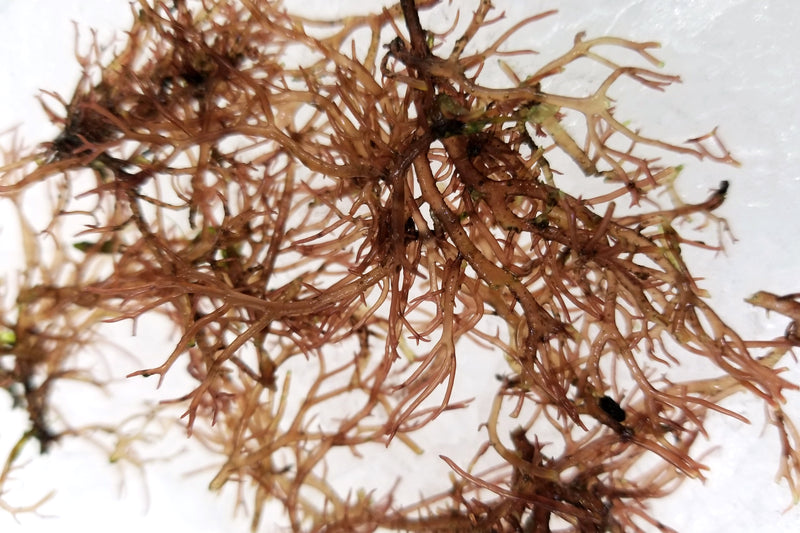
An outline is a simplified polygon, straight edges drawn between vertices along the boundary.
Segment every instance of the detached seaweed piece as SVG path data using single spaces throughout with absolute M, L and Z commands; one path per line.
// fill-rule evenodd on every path
M 609 94 L 623 78 L 660 91 L 680 79 L 654 70 L 656 43 L 578 34 L 570 50 L 530 72 L 517 73 L 504 60 L 508 37 L 554 14 L 549 11 L 517 22 L 486 48 L 475 50 L 474 37 L 503 17 L 490 18 L 491 2 L 480 0 L 460 37 L 426 30 L 417 8 L 454 9 L 448 5 L 407 0 L 374 14 L 323 23 L 292 15 L 274 1 L 230 0 L 139 2 L 125 48 L 104 66 L 98 45 L 79 58 L 85 75 L 62 113 L 48 111 L 64 132 L 29 155 L 11 154 L 2 170 L 0 192 L 21 209 L 23 196 L 44 182 L 59 191 L 50 224 L 39 234 L 22 218 L 29 271 L 22 279 L 16 307 L 3 313 L 1 381 L 31 419 L 31 435 L 45 447 L 79 431 L 46 426 L 50 383 L 70 376 L 75 352 L 94 342 L 93 331 L 105 319 L 134 321 L 157 312 L 173 322 L 181 338 L 160 365 L 130 375 L 144 378 L 188 371 L 197 386 L 175 402 L 185 406 L 186 429 L 224 459 L 210 487 L 238 484 L 242 501 L 251 501 L 253 530 L 283 525 L 294 531 L 370 531 L 380 528 L 425 531 L 672 531 L 648 511 L 647 501 L 669 494 L 681 479 L 702 477 L 704 468 L 691 451 L 711 411 L 747 421 L 719 403 L 739 390 L 763 398 L 783 439 L 782 475 L 798 499 L 798 434 L 781 409 L 788 383 L 775 365 L 797 342 L 795 327 L 777 341 L 745 341 L 718 317 L 682 258 L 682 246 L 707 246 L 681 237 L 680 227 L 689 217 L 723 225 L 712 213 L 725 199 L 727 180 L 705 198 L 684 203 L 671 187 L 681 167 L 661 165 L 653 152 L 737 164 L 714 131 L 678 145 L 649 137 L 616 118 Z M 490 410 L 479 414 L 487 440 L 467 465 L 443 454 L 453 473 L 450 490 L 395 502 L 391 492 L 341 491 L 326 467 L 394 439 L 422 453 L 414 433 L 479 408 L 452 395 L 467 359 L 488 358 L 504 368 L 499 380 L 487 373 L 485 390 L 496 389 Z M 546 90 L 578 60 L 609 68 L 606 79 L 579 98 Z M 686 382 L 670 378 L 672 371 L 700 361 L 717 369 L 719 377 Z M 763 294 L 753 303 L 798 317 L 796 301 Z M 486 85 L 481 72 L 498 63 L 510 80 L 506 88 Z M 570 179 L 602 193 L 575 197 L 559 187 Z M 35 240 L 48 241 L 58 260 L 40 262 Z M 285 517 L 261 516 L 269 502 L 281 504 Z M 633 63 L 617 64 L 611 49 L 624 50 Z M 423 479 L 398 480 L 424 489 Z

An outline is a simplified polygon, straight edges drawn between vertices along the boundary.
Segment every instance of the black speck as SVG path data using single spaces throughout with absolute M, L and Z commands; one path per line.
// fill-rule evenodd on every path
M 443 118 L 433 122 L 430 127 L 431 132 L 435 138 L 442 138 L 459 135 L 464 131 L 465 125 L 464 123 L 456 119 Z
M 468 157 L 472 158 L 476 157 L 482 153 L 486 140 L 487 139 L 473 135 L 468 138 L 466 150 Z
M 419 232 L 414 221 L 412 217 L 408 217 L 405 223 L 405 229 L 404 227 L 406 241 L 416 241 L 419 237 Z
M 626 413 L 620 406 L 618 403 L 608 396 L 604 396 L 599 399 L 599 407 L 605 412 L 614 420 L 618 422 L 623 422 L 626 418 Z

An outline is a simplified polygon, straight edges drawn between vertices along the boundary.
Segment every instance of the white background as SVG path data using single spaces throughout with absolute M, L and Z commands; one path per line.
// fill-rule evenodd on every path
M 587 30 L 590 37 L 608 34 L 663 43 L 657 55 L 666 62 L 665 72 L 680 74 L 685 82 L 664 94 L 614 95 L 629 104 L 619 109 L 652 134 L 678 142 L 719 125 L 722 136 L 742 164 L 740 170 L 685 160 L 684 191 L 698 191 L 701 198 L 724 178 L 732 182 L 727 202 L 718 213 L 727 216 L 738 241 L 723 254 L 693 254 L 692 270 L 707 279 L 701 284 L 710 291 L 726 319 L 747 337 L 769 338 L 780 335 L 787 321 L 748 307 L 742 300 L 760 288 L 781 293 L 800 292 L 797 239 L 800 222 L 796 209 L 800 193 L 800 72 L 799 3 L 790 0 L 763 2 L 748 0 L 680 0 L 660 3 L 637 0 L 596 1 L 592 0 L 496 2 L 507 10 L 511 19 L 559 6 L 560 14 L 527 30 L 524 43 L 546 56 L 566 50 L 575 32 Z M 206 469 L 187 478 L 186 472 L 208 466 L 210 461 L 192 453 L 179 431 L 172 430 L 164 457 L 180 451 L 171 461 L 151 464 L 144 483 L 137 469 L 127 466 L 122 473 L 93 448 L 68 442 L 19 472 L 6 497 L 10 503 L 25 503 L 56 488 L 57 495 L 41 509 L 52 518 L 21 516 L 19 525 L 0 511 L 0 531 L 29 533 L 55 531 L 114 532 L 125 533 L 143 530 L 213 532 L 246 530 L 245 519 L 231 525 L 231 494 L 219 497 L 205 490 L 213 471 Z M 781 512 L 791 503 L 787 488 L 773 483 L 779 449 L 773 429 L 764 426 L 761 404 L 734 397 L 725 405 L 745 413 L 754 423 L 745 427 L 717 416 L 707 426 L 714 442 L 724 445 L 704 459 L 713 468 L 706 483 L 686 482 L 677 493 L 657 505 L 662 519 L 681 532 L 794 532 L 800 530 L 800 509 Z M 80 71 L 72 55 L 75 20 L 85 35 L 94 26 L 105 36 L 127 28 L 132 14 L 125 0 L 0 0 L 0 130 L 23 121 L 21 132 L 30 144 L 52 138 L 56 131 L 48 125 L 33 96 L 40 89 L 53 89 L 68 98 Z M 0 457 L 4 457 L 25 421 L 22 415 L 11 413 L 7 395 L 0 395 Z M 0 264 L 14 265 L 12 227 L 4 223 L 0 229 Z M 74 392 L 78 408 L 114 412 L 104 398 Z M 343 2 L 303 2 L 304 12 L 333 14 Z M 149 382 L 144 389 L 125 389 L 130 397 L 153 390 Z M 456 2 L 469 10 L 473 2 Z M 800 371 L 789 374 L 800 383 Z M 149 491 L 149 507 L 145 499 L 145 485 Z M 800 403 L 798 394 L 789 399 Z

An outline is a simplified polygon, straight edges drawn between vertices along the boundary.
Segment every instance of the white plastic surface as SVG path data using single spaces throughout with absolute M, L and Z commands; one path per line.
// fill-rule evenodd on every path
M 724 178 L 732 182 L 728 198 L 718 214 L 727 216 L 737 240 L 724 255 L 699 254 L 692 265 L 727 320 L 749 337 L 778 337 L 788 321 L 748 307 L 742 300 L 760 288 L 781 293 L 800 292 L 798 199 L 800 195 L 800 69 L 799 3 L 791 1 L 757 2 L 741 0 L 677 0 L 662 2 L 637 0 L 497 1 L 512 19 L 559 6 L 560 14 L 535 26 L 524 36 L 526 45 L 546 55 L 566 50 L 574 34 L 585 29 L 591 37 L 608 34 L 663 43 L 657 55 L 666 62 L 664 71 L 681 75 L 685 82 L 663 94 L 628 95 L 616 93 L 623 118 L 633 118 L 650 133 L 676 141 L 706 132 L 715 126 L 743 167 L 736 169 L 690 161 L 682 178 L 688 190 L 707 191 Z M 208 460 L 196 455 L 183 455 L 148 467 L 145 483 L 135 468 L 125 470 L 125 490 L 119 494 L 120 474 L 90 447 L 67 443 L 19 471 L 6 496 L 11 503 L 25 503 L 56 488 L 56 496 L 41 509 L 50 519 L 21 514 L 18 524 L 0 510 L 0 531 L 8 533 L 185 531 L 202 532 L 247 531 L 247 521 L 240 518 L 232 525 L 231 493 L 219 498 L 205 488 L 214 471 L 208 469 L 186 478 L 184 473 L 209 466 Z M 773 483 L 779 449 L 775 432 L 763 425 L 763 411 L 758 402 L 735 398 L 726 404 L 754 420 L 749 428 L 716 416 L 707 425 L 713 441 L 725 445 L 704 460 L 712 468 L 707 483 L 687 482 L 674 495 L 656 504 L 658 516 L 681 533 L 800 532 L 800 507 L 781 512 L 791 504 L 787 487 Z M 53 89 L 68 98 L 79 73 L 73 55 L 74 19 L 83 33 L 95 26 L 106 36 L 127 29 L 132 15 L 126 0 L 0 0 L 0 130 L 22 121 L 21 131 L 29 145 L 54 136 L 33 96 L 40 89 Z M 8 396 L 0 394 L 0 457 L 4 458 L 25 419 L 11 413 Z M 366 2 L 303 2 L 303 12 L 335 16 L 337 7 L 359 8 Z M 0 227 L 0 263 L 13 263 L 13 234 Z M 172 431 L 168 454 L 185 448 L 181 431 Z M 104 398 L 76 398 L 77 406 L 100 405 Z M 145 514 L 144 486 L 149 487 L 150 503 Z M 794 370 L 788 375 L 800 383 L 800 372 Z M 800 416 L 797 404 L 788 410 Z M 147 382 L 140 391 L 153 391 Z M 789 401 L 800 402 L 796 393 Z

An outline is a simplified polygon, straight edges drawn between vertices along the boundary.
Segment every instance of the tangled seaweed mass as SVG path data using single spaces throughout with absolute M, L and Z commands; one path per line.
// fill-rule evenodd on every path
M 649 137 L 616 118 L 609 93 L 622 80 L 660 91 L 680 79 L 659 71 L 653 43 L 578 34 L 570 50 L 523 73 L 509 61 L 534 52 L 506 50 L 510 35 L 536 27 L 551 11 L 506 24 L 485 0 L 461 12 L 469 21 L 439 35 L 423 27 L 418 9 L 454 10 L 435 1 L 406 0 L 375 13 L 325 23 L 292 15 L 275 2 L 240 0 L 138 2 L 126 45 L 107 61 L 98 43 L 79 58 L 84 74 L 69 102 L 47 93 L 42 101 L 61 134 L 27 154 L 6 149 L 0 193 L 18 207 L 26 262 L 13 308 L 3 310 L 0 382 L 29 417 L 29 428 L 9 457 L 0 480 L 2 489 L 21 446 L 37 440 L 42 450 L 83 430 L 52 419 L 49 392 L 58 380 L 100 380 L 74 363 L 76 355 L 97 342 L 100 324 L 158 315 L 172 322 L 180 338 L 158 366 L 137 370 L 129 380 L 188 373 L 195 385 L 174 403 L 185 409 L 185 427 L 221 458 L 211 489 L 233 484 L 252 510 L 252 529 L 282 524 L 292 531 L 370 531 L 380 528 L 415 531 L 672 531 L 648 510 L 648 501 L 670 493 L 681 479 L 702 477 L 704 468 L 691 449 L 711 411 L 747 421 L 719 403 L 734 392 L 762 398 L 782 443 L 779 475 L 800 498 L 800 435 L 782 410 L 785 391 L 798 388 L 783 377 L 777 363 L 796 344 L 800 305 L 792 296 L 757 293 L 751 303 L 790 316 L 792 325 L 780 339 L 745 341 L 718 317 L 682 258 L 682 247 L 708 245 L 681 235 L 688 217 L 724 232 L 725 222 L 712 213 L 726 199 L 727 181 L 703 199 L 681 199 L 672 186 L 681 168 L 660 163 L 662 155 L 737 164 L 714 131 L 677 145 Z M 468 462 L 441 455 L 452 471 L 439 492 L 400 502 L 391 491 L 339 490 L 327 472 L 333 457 L 358 457 L 376 445 L 388 455 L 401 446 L 425 455 L 423 436 L 445 418 L 468 414 L 481 422 L 463 429 L 485 437 Z M 486 405 L 453 395 L 461 370 L 482 357 L 504 370 L 485 378 L 483 389 L 495 391 Z M 579 61 L 605 69 L 604 79 L 580 96 L 561 94 L 554 83 Z M 38 229 L 22 211 L 23 198 L 45 186 L 56 193 L 46 226 Z M 711 377 L 686 382 L 672 373 L 698 360 L 716 369 Z M 483 80 L 491 68 L 505 76 L 505 86 L 490 85 Z M 477 34 L 498 35 L 489 46 L 477 46 Z M 282 518 L 262 511 L 278 503 Z

